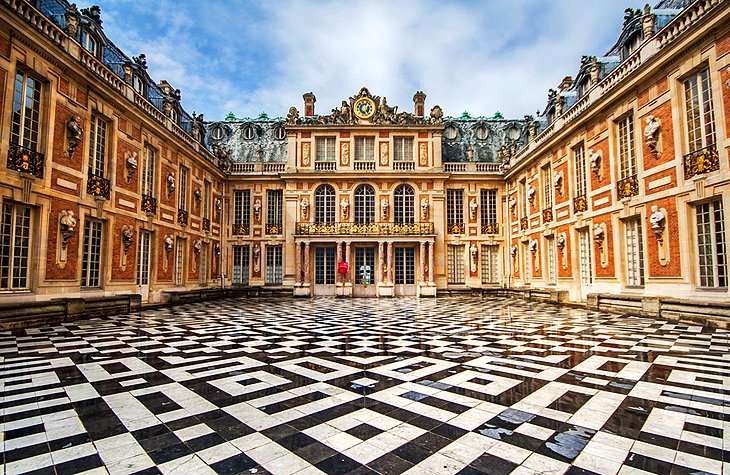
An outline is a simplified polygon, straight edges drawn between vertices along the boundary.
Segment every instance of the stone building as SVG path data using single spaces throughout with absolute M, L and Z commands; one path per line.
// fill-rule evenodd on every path
M 585 56 L 575 77 L 567 77 L 549 95 L 542 114 L 520 118 L 448 116 L 419 90 L 408 107 L 394 105 L 364 87 L 323 113 L 315 113 L 316 95 L 309 93 L 283 117 L 240 119 L 231 114 L 223 120 L 208 122 L 181 109 L 179 91 L 166 81 L 154 82 L 147 73 L 144 54 L 128 57 L 105 36 L 99 6 L 80 10 L 63 0 L 19 0 L 0 4 L 0 157 L 0 201 L 0 291 L 5 301 L 141 293 L 143 301 L 162 301 L 168 293 L 218 286 L 266 286 L 298 295 L 390 296 L 435 294 L 502 288 L 549 292 L 578 302 L 612 297 L 636 306 L 636 298 L 663 295 L 727 299 L 726 223 L 730 113 L 730 8 L 723 0 L 661 1 L 654 9 L 628 10 L 616 44 L 604 56 Z

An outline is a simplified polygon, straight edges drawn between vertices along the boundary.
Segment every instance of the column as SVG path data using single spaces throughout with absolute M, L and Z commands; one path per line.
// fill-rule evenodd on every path
M 419 253 L 420 261 L 419 284 L 425 284 L 426 260 L 426 242 L 421 240 L 420 244 L 420 248 Z
M 389 241 L 387 244 L 387 269 L 386 273 L 387 277 L 387 283 L 392 286 L 393 282 L 392 274 L 393 254 L 393 241 Z
M 345 255 L 345 260 L 348 264 L 348 269 L 351 257 L 351 242 L 347 241 L 349 242 L 346 242 Z M 353 270 L 354 269 L 349 269 L 348 273 L 345 278 L 346 283 L 352 282 L 351 281 L 351 277 Z
M 378 243 L 378 265 L 377 269 L 376 278 L 377 282 L 380 283 L 384 282 L 384 244 L 382 241 Z
M 295 284 L 301 284 L 301 242 L 295 242 Z
M 335 267 L 336 283 L 339 285 L 341 281 L 344 282 L 344 276 L 340 277 L 339 271 L 338 266 L 339 268 L 339 262 L 343 261 L 342 260 L 342 243 L 338 241 L 336 245 L 336 256 L 335 263 L 336 269 Z
M 304 283 L 309 286 L 310 282 L 310 242 L 306 240 L 304 248 L 304 273 L 303 271 L 304 277 Z
M 431 241 L 429 244 L 429 250 L 428 252 L 429 256 L 428 275 L 428 279 L 429 285 L 434 285 L 434 252 L 435 242 Z

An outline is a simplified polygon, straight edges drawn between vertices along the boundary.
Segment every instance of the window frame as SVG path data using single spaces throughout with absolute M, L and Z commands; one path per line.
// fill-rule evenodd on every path
M 18 65 L 15 76 L 13 90 L 12 109 L 11 114 L 10 143 L 40 153 L 42 136 L 40 132 L 41 126 L 43 102 L 44 98 L 43 93 L 45 82 L 37 76 Z M 31 87 L 32 97 L 29 97 L 29 87 Z M 29 110 L 27 105 L 28 101 L 32 102 Z
M 414 149 L 414 138 L 411 136 L 395 136 L 393 139 L 393 162 L 415 162 Z
M 103 280 L 103 262 L 104 240 L 104 222 L 87 216 L 84 220 L 84 224 L 82 240 L 81 263 L 81 276 L 80 287 L 83 289 L 98 289 L 102 288 Z
M 315 162 L 335 162 L 337 159 L 336 146 L 337 136 L 321 136 L 315 138 Z
M 89 133 L 88 176 L 95 177 L 106 178 L 108 155 L 107 144 L 111 143 L 108 134 L 110 129 L 109 126 L 110 121 L 96 112 L 93 112 L 91 118 L 89 125 L 90 135 Z
M 314 222 L 330 224 L 335 223 L 337 218 L 336 209 L 336 192 L 333 186 L 328 184 L 322 184 L 315 191 L 315 211 Z
M 684 121 L 685 132 L 684 136 L 687 153 L 693 153 L 704 148 L 717 144 L 717 129 L 715 120 L 711 75 L 709 68 L 705 63 L 704 67 L 682 78 Z M 697 101 L 696 106 L 698 110 L 696 117 L 692 120 L 689 105 L 690 101 Z M 691 94 L 692 89 L 689 83 L 694 79 L 694 84 L 696 96 Z M 699 132 L 699 136 L 692 139 L 693 132 Z M 691 125 L 691 121 L 697 121 L 696 127 Z
M 370 184 L 362 184 L 357 187 L 354 192 L 354 222 L 358 224 L 365 224 L 374 223 L 376 220 L 376 209 L 375 190 Z
M 695 204 L 695 235 L 697 246 L 697 258 L 696 263 L 698 288 L 704 290 L 726 290 L 728 286 L 727 232 L 725 225 L 726 216 L 721 195 L 700 203 Z M 706 225 L 708 229 L 706 233 L 701 233 L 700 207 L 707 207 L 706 213 L 708 220 Z M 709 236 L 709 241 L 705 245 L 705 250 L 709 247 L 709 253 L 703 252 L 702 234 Z M 702 256 L 709 256 L 710 263 L 703 265 Z M 709 269 L 711 273 L 703 275 L 703 268 Z M 705 283 L 709 277 L 713 280 L 711 285 Z
M 395 188 L 393 195 L 393 222 L 401 224 L 410 224 L 415 222 L 415 191 L 413 187 L 407 184 L 402 184 Z

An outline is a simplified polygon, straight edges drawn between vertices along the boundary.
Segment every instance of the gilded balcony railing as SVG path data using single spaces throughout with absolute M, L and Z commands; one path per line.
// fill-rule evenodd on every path
M 179 209 L 178 210 L 177 219 L 177 223 L 182 226 L 187 226 L 189 214 L 187 210 Z
M 553 220 L 553 210 L 551 209 L 543 209 L 542 214 L 543 222 L 547 223 L 548 222 L 552 222 Z
M 573 201 L 574 207 L 574 212 L 582 212 L 587 211 L 588 207 L 588 203 L 587 198 L 584 194 L 579 196 L 575 197 Z
M 369 235 L 373 236 L 390 235 L 427 235 L 434 234 L 434 226 L 432 222 L 422 223 L 347 223 L 338 222 L 334 223 L 296 223 L 295 228 L 295 234 L 300 235 Z
M 211 223 L 209 218 L 203 218 L 202 221 L 202 228 L 205 232 L 209 232 L 210 231 Z
M 233 224 L 232 227 L 232 234 L 235 235 L 247 235 L 250 233 L 249 226 L 245 224 Z
M 448 223 L 447 226 L 447 233 L 450 234 L 464 234 L 465 230 L 465 224 L 463 223 Z
M 43 178 L 44 162 L 44 154 L 40 153 L 19 145 L 11 143 L 9 147 L 7 164 L 7 168 L 31 175 L 38 178 Z
M 110 180 L 102 177 L 93 175 L 89 175 L 87 181 L 86 193 L 98 197 L 104 198 L 108 200 L 110 197 Z
M 268 235 L 278 235 L 282 234 L 283 230 L 283 227 L 281 223 L 267 223 L 265 227 L 265 233 Z
M 141 210 L 146 213 L 152 215 L 156 214 L 157 208 L 157 199 L 149 195 L 143 194 L 141 202 Z
M 481 233 L 484 234 L 499 234 L 499 227 L 498 223 L 494 222 L 492 222 L 488 223 L 482 224 L 481 229 Z
M 524 217 L 522 218 L 520 218 L 520 229 L 523 230 L 527 230 L 528 228 L 528 218 Z
M 719 157 L 716 145 L 714 144 L 691 153 L 684 156 L 683 162 L 685 179 L 689 179 L 697 175 L 710 172 L 715 171 L 720 169 L 720 164 Z
M 632 197 L 638 195 L 639 191 L 639 184 L 637 174 L 618 181 L 617 184 L 617 192 L 619 200 Z

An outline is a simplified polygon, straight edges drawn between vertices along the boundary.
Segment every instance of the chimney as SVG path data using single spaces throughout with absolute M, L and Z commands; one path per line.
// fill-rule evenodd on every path
M 316 101 L 316 96 L 311 92 L 303 94 L 304 104 L 305 105 L 304 110 L 304 117 L 310 117 L 314 116 L 314 105 Z
M 562 81 L 558 87 L 561 92 L 567 91 L 572 85 L 573 84 L 573 80 L 571 76 L 566 76 Z
M 414 115 L 418 117 L 424 117 L 424 106 L 425 102 L 426 94 L 421 91 L 417 91 L 413 97 L 414 105 Z

